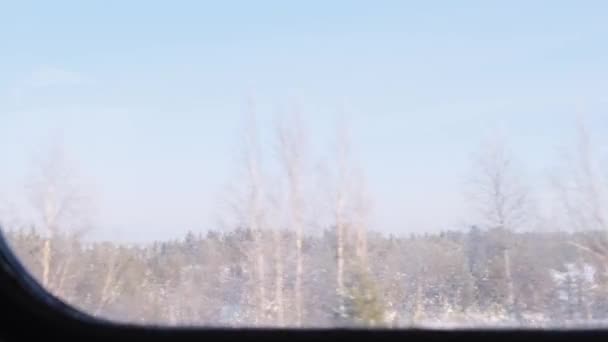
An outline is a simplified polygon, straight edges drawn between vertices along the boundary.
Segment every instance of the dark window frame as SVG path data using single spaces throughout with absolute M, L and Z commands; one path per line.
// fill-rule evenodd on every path
M 443 330 L 408 329 L 398 330 L 314 329 L 241 329 L 175 328 L 158 327 L 123 324 L 95 318 L 72 307 L 44 290 L 41 286 L 27 271 L 12 252 L 0 229 L 0 316 L 2 320 L 0 327 L 0 340 L 7 341 L 32 339 L 57 340 L 102 341 L 169 341 L 173 342 L 234 339 L 239 340 L 257 339 L 266 340 L 287 340 L 291 341 L 329 339 L 336 341 L 349 341 L 353 339 L 383 339 L 403 341 L 451 341 L 460 339 L 468 341 L 477 339 L 495 341 L 527 339 L 558 341 L 589 340 L 608 341 L 608 329 L 588 330 Z

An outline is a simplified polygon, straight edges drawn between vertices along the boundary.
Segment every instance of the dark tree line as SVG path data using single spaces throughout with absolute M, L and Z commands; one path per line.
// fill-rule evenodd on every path
M 541 326 L 575 324 L 608 321 L 607 270 L 604 261 L 592 253 L 582 253 L 575 243 L 585 244 L 589 242 L 608 244 L 605 234 L 600 232 L 574 233 L 514 233 L 498 229 L 487 230 L 474 227 L 467 232 L 450 231 L 442 233 L 400 237 L 368 233 L 369 272 L 365 272 L 356 261 L 345 265 L 345 299 L 340 298 L 335 290 L 336 256 L 336 236 L 330 228 L 321 234 L 304 236 L 302 252 L 307 271 L 302 283 L 303 298 L 302 325 L 318 327 L 361 325 L 404 327 L 419 324 L 455 324 L 467 326 L 507 324 Z M 254 264 L 247 255 L 255 238 L 250 230 L 239 229 L 227 232 L 210 231 L 204 235 L 189 233 L 182 240 L 140 245 L 101 243 L 86 244 L 66 236 L 54 236 L 53 264 L 58 265 L 50 275 L 53 292 L 71 304 L 89 313 L 122 321 L 152 324 L 244 326 L 273 326 L 277 325 L 277 311 L 272 302 L 263 309 L 263 318 L 255 323 L 254 318 L 259 311 L 254 294 L 257 288 Z M 46 239 L 32 229 L 6 232 L 15 252 L 37 279 L 42 277 L 41 253 Z M 295 309 L 296 254 L 293 248 L 283 248 L 284 271 L 285 323 L 293 326 L 297 319 Z M 513 260 L 514 308 L 510 307 L 502 257 L 505 241 L 509 241 Z M 281 238 L 285 246 L 292 245 L 296 238 L 293 232 L 284 231 Z M 264 287 L 272 293 L 272 278 L 269 273 Z M 272 259 L 273 249 L 264 249 L 265 257 Z M 336 310 L 341 300 L 345 301 L 345 312 Z M 272 231 L 263 231 L 270 241 Z

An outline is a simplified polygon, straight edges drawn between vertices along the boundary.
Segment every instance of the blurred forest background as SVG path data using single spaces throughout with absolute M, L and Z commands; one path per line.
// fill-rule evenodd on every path
M 220 227 L 188 234 L 181 239 L 143 244 L 91 241 L 84 239 L 94 225 L 89 197 L 77 183 L 63 148 L 54 149 L 37 165 L 31 182 L 24 187 L 31 199 L 30 218 L 0 218 L 3 231 L 21 261 L 40 283 L 56 296 L 94 316 L 141 324 L 252 327 L 402 327 L 423 326 L 447 327 L 508 326 L 559 327 L 608 324 L 608 213 L 606 171 L 582 119 L 574 130 L 578 142 L 552 180 L 554 217 L 538 216 L 539 198 L 524 181 L 505 142 L 496 140 L 483 146 L 473 159 L 471 179 L 465 180 L 468 202 L 477 214 L 466 229 L 454 229 L 436 233 L 401 235 L 384 233 L 369 224 L 374 204 L 366 185 L 364 165 L 358 165 L 345 126 L 336 130 L 335 158 L 320 169 L 315 169 L 307 152 L 308 135 L 298 115 L 289 116 L 277 126 L 273 158 L 281 165 L 282 178 L 270 177 L 266 172 L 257 135 L 255 115 L 250 114 L 243 135 L 240 175 L 224 200 L 230 209 Z

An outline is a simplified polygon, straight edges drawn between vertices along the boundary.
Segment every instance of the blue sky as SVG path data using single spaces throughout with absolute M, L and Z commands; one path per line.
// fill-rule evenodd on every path
M 352 126 L 358 160 L 364 165 L 376 200 L 374 228 L 392 232 L 436 230 L 461 222 L 465 206 L 461 197 L 462 183 L 470 168 L 470 157 L 493 132 L 504 132 L 530 183 L 541 188 L 558 149 L 572 138 L 576 112 L 584 112 L 600 141 L 608 128 L 608 24 L 608 5 L 602 1 L 511 1 L 500 4 L 487 1 L 430 1 L 416 4 L 405 1 L 214 1 L 70 1 L 38 2 L 18 1 L 0 5 L 0 150 L 3 197 L 14 198 L 27 172 L 29 157 L 55 134 L 64 135 L 67 146 L 97 188 L 102 216 L 96 235 L 112 238 L 141 239 L 175 237 L 187 229 L 200 230 L 214 225 L 218 197 L 234 169 L 240 126 L 248 97 L 254 97 L 264 131 L 272 129 L 274 118 L 298 102 L 307 122 L 316 154 L 323 157 L 337 113 L 344 111 Z

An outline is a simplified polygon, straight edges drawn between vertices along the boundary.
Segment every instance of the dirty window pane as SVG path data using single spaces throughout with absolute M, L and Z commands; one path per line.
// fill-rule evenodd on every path
M 475 1 L 432 3 L 328 1 L 280 1 L 166 2 L 131 1 L 10 3 L 0 11 L 0 160 L 0 225 L 16 253 L 34 277 L 49 291 L 86 313 L 120 322 L 174 326 L 269 327 L 534 327 L 542 329 L 608 325 L 608 55 L 606 15 L 608 4 L 601 2 L 512 1 L 499 4 Z

